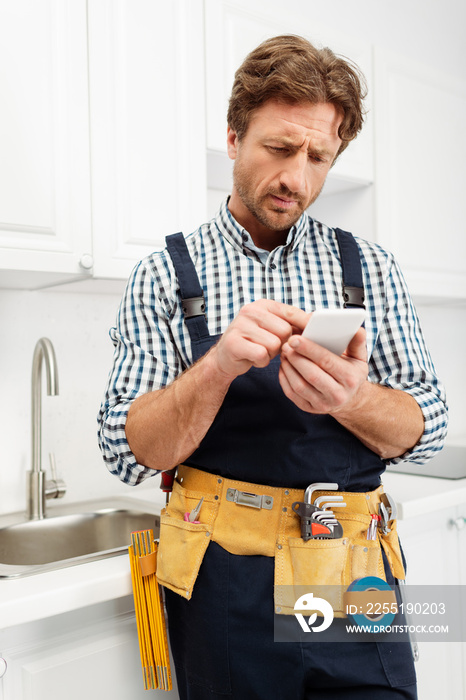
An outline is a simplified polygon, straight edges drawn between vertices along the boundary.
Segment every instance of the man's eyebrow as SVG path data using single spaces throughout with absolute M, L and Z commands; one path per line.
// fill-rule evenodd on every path
M 333 158 L 334 154 L 329 150 L 323 147 L 321 148 L 313 146 L 309 146 L 308 153 L 314 156 L 326 158 Z
M 280 144 L 295 148 L 299 148 L 300 146 L 297 139 L 295 137 L 284 135 L 279 136 L 277 135 L 272 135 L 267 138 L 268 141 L 273 142 L 280 143 Z
M 296 138 L 290 135 L 274 135 L 268 139 L 270 142 L 275 143 L 289 147 L 295 149 L 299 149 L 301 145 Z M 314 156 L 325 158 L 333 158 L 333 153 L 328 148 L 310 145 L 308 149 L 308 153 Z

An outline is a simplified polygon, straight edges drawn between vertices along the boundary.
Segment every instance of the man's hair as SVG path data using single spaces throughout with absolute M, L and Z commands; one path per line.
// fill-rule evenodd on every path
M 245 136 L 253 112 L 270 99 L 275 99 L 286 104 L 294 104 L 303 102 L 318 103 L 332 103 L 343 117 L 338 133 L 342 143 L 338 152 L 338 156 L 356 136 L 362 127 L 364 119 L 363 101 L 367 93 L 365 79 L 357 66 L 347 59 L 338 56 L 328 48 L 318 49 L 302 37 L 291 35 L 283 35 L 266 40 L 250 53 L 236 72 L 227 115 L 228 125 L 237 135 L 240 140 Z

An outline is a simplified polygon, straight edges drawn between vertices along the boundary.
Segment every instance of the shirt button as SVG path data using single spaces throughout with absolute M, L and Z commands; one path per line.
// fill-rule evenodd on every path
M 270 268 L 272 269 L 276 269 L 277 265 L 276 267 L 276 264 L 273 262 L 270 263 Z
M 243 233 L 242 236 L 243 241 L 247 242 L 249 239 L 249 237 L 247 233 Z

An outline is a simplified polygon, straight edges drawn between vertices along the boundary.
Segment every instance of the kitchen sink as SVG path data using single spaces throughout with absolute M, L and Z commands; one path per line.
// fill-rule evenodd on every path
M 0 516 L 0 579 L 21 577 L 58 569 L 111 557 L 126 553 L 131 542 L 131 531 L 153 529 L 155 540 L 159 535 L 159 517 L 156 506 L 124 498 L 113 498 L 74 504 L 61 505 L 49 509 L 47 517 L 40 520 L 28 520 L 24 513 L 19 513 Z

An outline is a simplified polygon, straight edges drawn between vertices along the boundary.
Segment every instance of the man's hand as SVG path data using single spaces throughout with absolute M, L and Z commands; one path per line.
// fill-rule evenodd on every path
M 280 383 L 286 396 L 304 411 L 319 414 L 334 414 L 342 410 L 355 400 L 360 389 L 367 379 L 368 373 L 366 346 L 366 334 L 364 328 L 360 328 L 353 338 L 344 354 L 340 357 L 310 340 L 299 336 L 292 336 L 282 349 L 280 374 L 279 375 Z
M 365 445 L 383 459 L 391 459 L 402 455 L 417 444 L 423 433 L 424 427 L 423 414 L 416 400 L 407 392 L 368 382 L 368 366 L 366 356 L 366 336 L 364 328 L 360 328 L 341 357 L 336 355 L 307 339 L 299 336 L 291 336 L 288 342 L 283 345 L 279 378 L 282 388 L 287 397 L 303 410 L 314 414 L 329 414 L 358 438 Z
M 248 371 L 251 366 L 258 367 L 266 367 L 272 359 L 279 354 L 283 346 L 293 333 L 303 329 L 310 315 L 295 307 L 272 300 L 263 299 L 247 304 L 241 308 L 238 314 L 224 333 L 212 351 L 218 368 L 222 375 L 232 379 Z
M 192 366 L 168 386 L 138 397 L 129 409 L 126 425 L 126 434 L 131 450 L 140 464 L 156 469 L 168 469 L 185 460 L 197 448 L 215 418 L 232 381 L 251 367 L 265 367 L 280 351 L 283 345 L 293 333 L 303 329 L 309 317 L 307 313 L 297 308 L 271 300 L 258 300 L 243 307 L 214 347 Z

